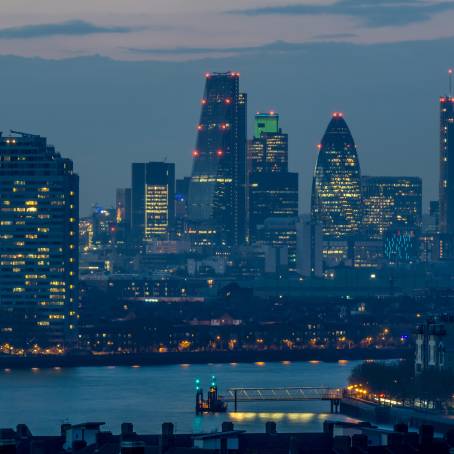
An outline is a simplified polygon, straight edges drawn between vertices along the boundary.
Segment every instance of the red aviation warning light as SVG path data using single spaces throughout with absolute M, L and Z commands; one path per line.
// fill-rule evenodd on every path
M 225 104 L 231 104 L 232 102 L 231 98 L 226 98 L 225 100 Z
M 317 148 L 320 150 L 322 148 L 322 144 L 317 144 Z
M 205 77 L 208 78 L 212 75 L 210 74 L 212 73 L 208 72 L 206 74 L 205 72 Z
M 196 158 L 200 156 L 200 152 L 197 150 L 193 150 L 192 153 L 193 158 Z
M 218 149 L 216 153 L 218 157 L 222 157 L 224 153 L 222 149 Z
M 341 118 L 343 117 L 343 113 L 341 112 L 335 112 L 331 115 L 335 118 Z
M 202 105 L 206 105 L 207 104 L 207 100 L 206 99 L 202 99 L 201 102 Z
M 220 129 L 225 130 L 229 128 L 229 124 L 227 123 L 223 123 L 220 125 Z
M 199 131 L 203 130 L 203 126 L 204 125 L 200 124 L 197 126 L 197 130 Z

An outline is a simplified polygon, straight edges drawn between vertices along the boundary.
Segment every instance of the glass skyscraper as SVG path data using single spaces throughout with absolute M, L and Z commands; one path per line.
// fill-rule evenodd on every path
M 440 170 L 439 193 L 439 229 L 441 234 L 445 234 L 454 235 L 454 97 L 450 96 L 444 96 L 440 98 Z
M 73 169 L 73 161 L 61 157 L 52 146 L 47 144 L 46 138 L 35 135 L 13 132 L 11 136 L 0 136 L 0 343 L 4 349 L 6 343 L 11 348 L 37 351 L 52 349 L 60 353 L 66 348 L 70 348 L 76 337 L 78 294 L 78 202 L 79 180 Z
M 268 113 L 257 113 L 255 119 L 254 138 L 248 142 L 248 151 L 249 171 L 250 173 L 267 171 L 272 172 L 288 172 L 288 135 L 282 132 L 279 126 L 279 114 L 275 112 Z
M 251 242 L 255 242 L 259 237 L 258 232 L 259 226 L 263 226 L 266 219 L 271 218 L 298 218 L 298 174 L 289 172 L 282 173 L 268 172 L 252 173 L 249 178 L 249 205 L 250 227 L 250 234 Z
M 288 135 L 283 133 L 279 125 L 279 114 L 275 112 L 257 113 L 255 117 L 254 138 L 248 142 L 249 182 L 249 208 L 250 242 L 259 241 L 259 229 L 262 228 L 267 218 L 296 218 L 298 214 L 298 174 L 288 172 Z
M 360 167 L 356 147 L 350 131 L 341 113 L 336 112 L 333 115 L 319 146 L 319 151 L 313 179 L 311 207 L 312 217 L 315 222 L 321 222 L 324 238 L 330 240 L 344 240 L 353 239 L 360 231 L 362 217 L 361 200 L 361 186 Z
M 163 162 L 151 162 L 147 163 L 132 163 L 132 179 L 131 200 L 132 230 L 135 240 L 139 242 L 145 240 L 168 240 L 174 232 L 175 224 L 175 164 Z
M 383 239 L 384 234 L 390 229 L 420 230 L 422 221 L 422 180 L 418 177 L 365 176 L 361 178 L 362 184 L 363 210 L 363 225 L 365 233 L 370 239 Z
M 188 206 L 189 232 L 192 237 L 197 237 L 199 242 L 230 246 L 242 244 L 246 241 L 246 187 L 247 183 L 246 162 L 246 116 L 247 96 L 239 92 L 239 73 L 235 72 L 206 74 L 205 94 L 202 100 L 200 121 L 197 127 L 197 137 L 196 148 L 192 151 L 193 165 L 189 189 Z

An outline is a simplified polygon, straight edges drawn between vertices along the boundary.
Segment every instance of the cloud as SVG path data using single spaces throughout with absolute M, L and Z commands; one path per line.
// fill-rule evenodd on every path
M 0 39 L 28 39 L 49 37 L 58 35 L 75 36 L 82 36 L 94 34 L 111 33 L 129 33 L 142 29 L 138 27 L 114 26 L 100 26 L 81 20 L 73 20 L 59 23 L 28 25 L 0 29 Z
M 164 48 L 128 48 L 129 51 L 137 54 L 158 55 L 183 55 L 206 54 L 247 54 L 259 52 L 264 53 L 288 52 L 300 50 L 306 45 L 303 43 L 292 43 L 284 41 L 275 41 L 270 43 L 258 46 L 240 47 L 186 47 Z
M 327 33 L 325 34 L 320 34 L 313 37 L 316 39 L 330 40 L 345 39 L 351 39 L 356 38 L 359 36 L 357 34 L 353 33 Z
M 251 16 L 271 15 L 308 16 L 333 15 L 340 16 L 349 16 L 360 20 L 361 22 L 370 27 L 401 26 L 429 20 L 433 15 L 447 11 L 454 10 L 454 0 L 441 1 L 439 0 L 434 1 L 424 0 L 337 0 L 336 2 L 328 5 L 306 4 L 292 4 L 281 6 L 276 6 L 230 11 L 230 13 Z

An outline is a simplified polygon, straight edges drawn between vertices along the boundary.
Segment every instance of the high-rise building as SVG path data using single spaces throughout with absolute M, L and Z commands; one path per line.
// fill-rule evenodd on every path
M 313 221 L 321 223 L 325 240 L 346 240 L 354 238 L 360 231 L 362 217 L 361 200 L 361 182 L 359 161 L 355 144 L 350 131 L 341 113 L 335 111 L 320 144 L 313 181 L 311 207 Z
M 192 151 L 193 163 L 191 180 L 189 188 L 188 215 L 191 231 L 202 243 L 206 231 L 207 242 L 230 246 L 238 245 L 245 242 L 247 233 L 246 210 L 246 187 L 247 183 L 246 162 L 246 114 L 247 96 L 239 92 L 239 73 L 235 72 L 207 74 L 200 121 L 198 127 L 196 148 Z
M 382 239 L 386 231 L 391 228 L 396 228 L 412 230 L 420 230 L 422 222 L 422 180 L 418 177 L 363 176 L 361 180 L 362 184 L 363 214 L 363 225 L 365 233 L 369 239 Z
M 73 161 L 61 157 L 43 136 L 12 132 L 11 136 L 0 136 L 0 344 L 7 342 L 14 348 L 37 351 L 44 348 L 56 349 L 59 353 L 65 348 L 70 348 L 76 337 L 78 293 L 78 204 L 79 179 L 73 170 Z
M 274 172 L 257 172 L 249 175 L 249 203 L 250 241 L 254 242 L 258 240 L 258 230 L 264 223 L 267 218 L 298 218 L 298 173 L 284 172 L 280 173 Z
M 444 96 L 440 98 L 440 170 L 439 193 L 439 228 L 441 234 L 454 234 L 454 98 L 451 94 L 450 96 Z
M 131 228 L 131 203 L 132 201 L 131 188 L 118 188 L 116 191 L 116 214 L 115 239 L 116 243 L 126 243 L 129 239 Z
M 263 226 L 266 219 L 271 218 L 298 218 L 298 174 L 288 172 L 288 135 L 282 132 L 279 126 L 279 115 L 275 112 L 257 113 L 255 119 L 255 137 L 248 143 L 249 179 L 249 197 L 248 201 L 249 215 L 249 237 L 251 242 L 257 241 L 259 237 L 258 232 Z
M 184 178 L 176 180 L 175 208 L 176 228 L 175 227 L 176 237 L 181 239 L 186 233 L 186 227 L 188 215 L 188 195 L 189 191 L 190 177 L 184 177 Z
M 255 119 L 255 134 L 253 139 L 248 142 L 248 156 L 249 172 L 253 173 L 262 172 L 288 172 L 288 135 L 282 132 L 279 126 L 279 114 L 275 112 L 269 113 L 257 113 Z
M 268 113 L 263 113 L 257 112 L 255 118 L 254 133 L 254 137 L 259 138 L 262 133 L 279 133 L 279 114 L 272 111 Z
M 115 231 L 115 210 L 111 208 L 105 208 L 95 204 L 92 209 L 92 217 L 93 236 L 92 240 L 95 247 L 111 245 L 113 243 Z
M 174 232 L 175 214 L 175 165 L 172 163 L 160 162 L 150 162 L 146 163 L 132 163 L 132 172 L 131 209 L 132 230 L 134 238 L 137 242 L 152 240 L 168 240 Z

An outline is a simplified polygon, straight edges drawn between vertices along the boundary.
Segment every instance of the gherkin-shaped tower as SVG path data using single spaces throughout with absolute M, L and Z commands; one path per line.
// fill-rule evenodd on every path
M 325 240 L 348 240 L 354 238 L 360 231 L 362 218 L 361 201 L 361 181 L 359 160 L 355 144 L 350 131 L 341 113 L 337 112 L 333 115 L 320 144 L 318 156 L 313 179 L 311 211 L 313 220 L 321 223 Z

